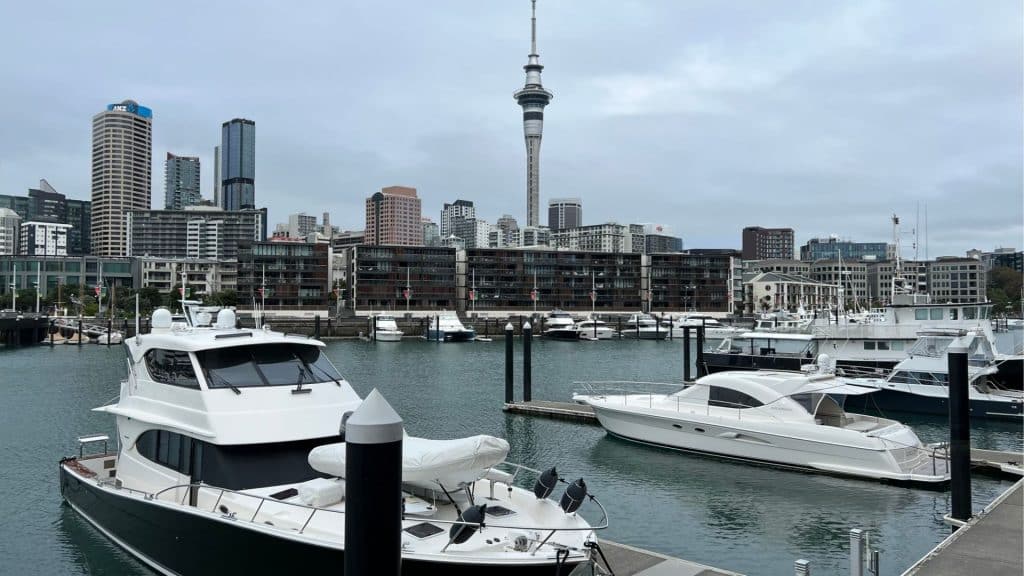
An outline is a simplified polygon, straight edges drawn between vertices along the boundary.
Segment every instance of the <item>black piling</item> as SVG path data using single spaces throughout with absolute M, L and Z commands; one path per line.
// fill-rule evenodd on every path
M 350 575 L 400 576 L 401 568 L 402 525 L 402 454 L 403 424 L 401 418 L 375 388 L 344 424 L 346 448 L 345 479 L 346 502 L 343 573 Z
M 79 319 L 78 324 L 78 339 L 77 343 L 80 347 L 81 346 L 83 337 L 83 323 L 81 319 Z
M 54 321 L 51 320 L 49 326 L 49 343 L 51 347 L 54 345 Z
M 510 403 L 514 402 L 514 327 L 510 321 L 505 328 L 505 402 Z
M 690 342 L 691 344 L 690 335 L 690 326 L 683 326 L 683 376 L 684 382 L 691 382 L 691 369 L 690 367 L 691 363 Z
M 699 378 L 705 375 L 704 358 L 704 353 L 705 331 L 704 323 L 702 320 L 702 326 L 696 328 L 696 377 Z
M 373 315 L 372 319 L 371 332 L 371 339 L 376 342 L 377 338 L 377 317 Z
M 670 320 L 669 325 L 669 333 L 668 337 L 670 340 L 675 338 L 674 337 L 674 320 L 672 316 L 670 316 L 669 319 Z
M 108 328 L 106 337 L 107 339 L 107 347 L 109 348 L 111 344 L 112 324 L 112 319 L 108 317 L 107 330 Z
M 970 467 L 970 440 L 968 384 L 968 349 L 963 339 L 955 341 L 947 348 L 949 381 L 950 471 L 952 499 L 951 517 L 967 522 L 972 515 Z
M 622 335 L 622 318 L 620 315 L 617 319 L 617 331 L 619 336 L 621 337 Z
M 524 373 L 523 378 L 523 398 L 524 402 L 528 402 L 532 400 L 532 361 L 531 357 L 532 353 L 531 349 L 532 345 L 532 328 L 529 322 L 523 324 L 523 369 Z
M 442 341 L 442 335 L 440 329 L 440 317 L 436 315 L 436 331 L 435 338 L 438 342 Z
M 321 335 L 321 318 L 318 313 L 314 318 L 314 338 L 319 339 Z

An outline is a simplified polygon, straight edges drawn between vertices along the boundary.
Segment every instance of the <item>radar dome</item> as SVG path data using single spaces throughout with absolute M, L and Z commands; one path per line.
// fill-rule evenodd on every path
M 172 314 L 167 308 L 161 307 L 153 312 L 151 320 L 151 327 L 153 331 L 170 329 L 172 324 Z
M 227 309 L 223 309 L 217 312 L 216 328 L 223 329 L 234 328 L 236 324 L 236 316 L 233 310 Z

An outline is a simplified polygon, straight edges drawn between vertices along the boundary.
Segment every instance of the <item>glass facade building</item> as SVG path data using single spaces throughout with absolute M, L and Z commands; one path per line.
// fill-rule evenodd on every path
M 220 164 L 221 186 L 220 195 L 221 207 L 226 210 L 255 209 L 255 125 L 254 121 L 237 118 L 222 124 L 222 140 Z

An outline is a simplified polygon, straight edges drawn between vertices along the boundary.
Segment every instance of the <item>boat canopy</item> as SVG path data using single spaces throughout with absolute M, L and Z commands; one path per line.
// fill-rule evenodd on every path
M 712 374 L 698 379 L 695 385 L 676 393 L 676 395 L 696 398 L 706 396 L 710 387 L 725 388 L 741 392 L 754 398 L 763 404 L 768 404 L 783 398 L 806 394 L 859 395 L 875 392 L 876 388 L 857 386 L 848 383 L 845 379 L 829 375 L 800 375 L 788 372 L 756 371 L 730 371 Z

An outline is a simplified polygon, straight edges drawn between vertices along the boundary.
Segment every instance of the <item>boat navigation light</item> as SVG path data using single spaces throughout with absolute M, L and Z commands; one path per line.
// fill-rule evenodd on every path
M 558 475 L 555 467 L 552 467 L 541 473 L 536 482 L 533 490 L 535 495 L 539 499 L 547 498 L 551 494 L 558 482 Z
M 587 488 L 583 479 L 579 478 L 567 487 L 561 498 L 560 503 L 561 508 L 568 514 L 574 513 L 580 507 L 587 496 Z

